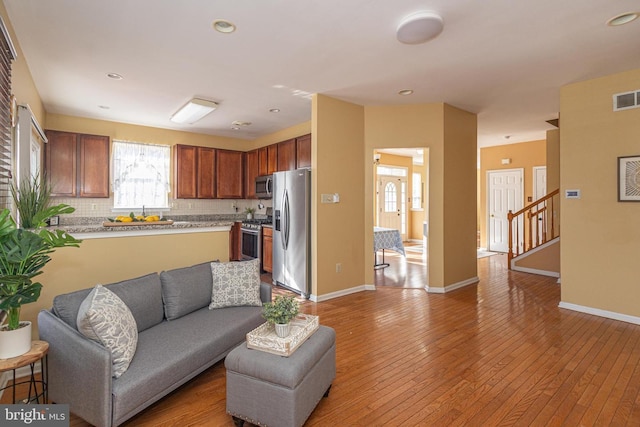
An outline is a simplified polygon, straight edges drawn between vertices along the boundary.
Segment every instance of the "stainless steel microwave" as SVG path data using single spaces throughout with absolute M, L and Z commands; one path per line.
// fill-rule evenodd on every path
M 255 190 L 256 196 L 260 199 L 272 199 L 273 183 L 272 175 L 265 175 L 256 177 L 255 184 Z

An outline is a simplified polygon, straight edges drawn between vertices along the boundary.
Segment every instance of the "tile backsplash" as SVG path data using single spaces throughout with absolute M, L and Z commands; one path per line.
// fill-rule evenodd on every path
M 266 215 L 266 208 L 272 205 L 272 200 L 226 199 L 219 200 L 189 199 L 169 199 L 170 209 L 160 211 L 145 208 L 145 214 L 161 214 L 168 218 L 175 216 L 234 215 L 242 215 L 247 207 L 253 207 L 257 216 Z M 61 225 L 74 224 L 74 219 L 94 217 L 101 220 L 129 213 L 121 210 L 113 212 L 113 198 L 68 198 L 56 197 L 51 199 L 53 204 L 64 203 L 76 208 L 74 213 L 61 216 L 60 221 Z M 142 214 L 142 208 L 129 210 L 137 214 Z M 264 204 L 264 208 L 258 210 L 258 204 Z

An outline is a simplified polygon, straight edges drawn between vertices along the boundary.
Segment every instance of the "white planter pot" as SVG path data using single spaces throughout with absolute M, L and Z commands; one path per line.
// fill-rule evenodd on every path
M 253 218 L 253 214 L 251 213 L 247 213 L 246 215 L 248 220 L 254 219 Z
M 276 322 L 275 327 L 276 335 L 281 338 L 283 338 L 287 337 L 290 333 L 291 325 L 290 323 L 284 324 L 277 324 Z
M 6 359 L 16 357 L 25 354 L 31 349 L 31 337 L 32 325 L 30 321 L 19 322 L 22 325 L 26 325 L 14 330 L 0 330 L 0 359 Z

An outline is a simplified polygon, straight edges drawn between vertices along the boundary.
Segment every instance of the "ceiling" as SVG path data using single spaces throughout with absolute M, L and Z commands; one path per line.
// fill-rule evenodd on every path
M 246 139 L 252 139 L 311 119 L 311 94 L 319 93 L 361 105 L 415 104 L 441 102 L 478 114 L 478 145 L 485 146 L 543 139 L 547 130 L 555 128 L 545 122 L 558 117 L 560 86 L 640 67 L 640 19 L 618 28 L 605 25 L 608 19 L 621 13 L 640 9 L 638 0 L 546 0 L 524 1 L 502 0 L 325 0 L 321 1 L 281 0 L 258 1 L 242 0 L 121 0 L 99 1 L 55 0 L 3 0 L 46 112 Z M 395 33 L 398 25 L 410 12 L 434 10 L 444 19 L 444 31 L 428 43 L 409 45 L 398 42 Z M 173 113 L 193 96 L 219 102 L 218 109 L 193 125 L 177 125 L 169 120 Z M 228 19 L 238 27 L 233 34 L 224 34 L 212 30 L 215 19 Z M 253 123 L 234 131 L 231 123 L 238 120 Z M 415 91 L 410 97 L 397 95 L 403 88 Z M 108 72 L 123 75 L 122 81 L 108 78 Z M 277 107 L 280 113 L 268 112 Z

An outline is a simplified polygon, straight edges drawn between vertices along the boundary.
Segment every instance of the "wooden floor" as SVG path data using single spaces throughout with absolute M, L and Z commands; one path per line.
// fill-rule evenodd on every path
M 555 279 L 507 270 L 504 254 L 478 259 L 479 283 L 447 294 L 427 294 L 424 290 L 385 286 L 319 303 L 304 302 L 303 312 L 319 315 L 322 324 L 333 327 L 337 333 L 337 375 L 328 398 L 323 399 L 307 421 L 306 426 L 493 426 L 497 425 L 546 426 L 640 425 L 640 326 L 559 309 L 560 288 Z M 225 372 L 221 362 L 128 422 L 125 426 L 234 426 L 231 418 L 225 414 Z M 71 426 L 86 426 L 73 416 Z

